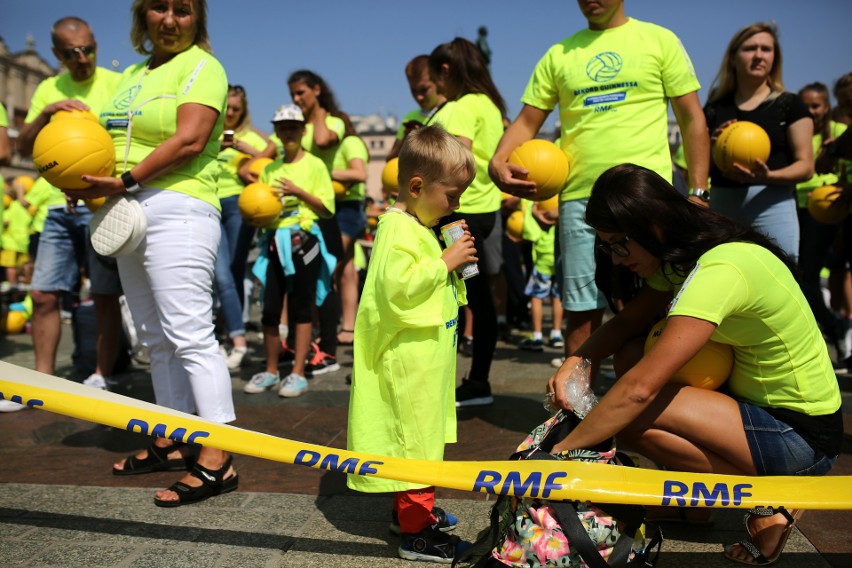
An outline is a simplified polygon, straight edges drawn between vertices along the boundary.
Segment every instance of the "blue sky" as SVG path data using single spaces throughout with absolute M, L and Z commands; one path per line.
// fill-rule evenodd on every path
M 547 48 L 586 25 L 574 0 L 537 0 L 533 2 L 490 0 L 433 0 L 429 2 L 328 0 L 294 2 L 266 0 L 208 0 L 210 34 L 215 53 L 227 70 L 230 82 L 246 86 L 255 123 L 264 128 L 277 105 L 290 101 L 285 78 L 297 68 L 313 69 L 328 81 L 344 110 L 352 114 L 390 113 L 401 116 L 415 107 L 403 75 L 404 64 L 411 58 L 459 35 L 474 40 L 478 26 L 486 24 L 493 53 L 492 72 L 513 117 L 521 107 L 519 100 L 533 67 Z M 626 0 L 626 14 L 673 29 L 688 50 L 702 86 L 701 102 L 717 71 L 725 46 L 738 28 L 757 21 L 774 20 L 780 26 L 786 88 L 794 91 L 816 79 L 832 86 L 835 79 L 852 69 L 852 37 L 848 27 L 852 19 L 852 3 L 848 0 L 812 0 L 808 2 L 782 0 Z M 63 0 L 3 0 L 0 10 L 0 35 L 12 52 L 25 49 L 27 34 L 34 36 L 37 51 L 53 65 L 57 64 L 50 50 L 49 28 L 57 18 L 68 15 L 80 16 L 91 23 L 99 44 L 99 64 L 107 66 L 115 59 L 121 69 L 141 59 L 129 46 L 130 0 L 86 0 L 74 3 Z

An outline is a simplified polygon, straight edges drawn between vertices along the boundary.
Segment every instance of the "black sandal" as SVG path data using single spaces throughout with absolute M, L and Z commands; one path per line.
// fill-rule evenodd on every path
M 337 341 L 338 345 L 349 346 L 353 345 L 354 341 L 354 330 L 342 329 L 338 332 L 338 339 Z M 341 333 L 348 334 L 352 335 L 353 339 L 349 341 L 340 341 L 339 337 Z
M 189 474 L 201 481 L 202 485 L 194 487 L 179 481 L 168 488 L 178 494 L 178 500 L 168 500 L 154 499 L 155 505 L 162 507 L 176 507 L 199 502 L 211 497 L 227 493 L 238 488 L 238 475 L 236 471 L 232 477 L 225 479 L 225 475 L 231 466 L 233 456 L 229 456 L 224 465 L 218 470 L 211 470 L 197 463 L 193 467 Z
M 127 456 L 123 469 L 113 468 L 113 474 L 120 476 L 141 474 L 164 471 L 186 471 L 191 469 L 195 463 L 196 456 L 191 452 L 178 459 L 168 459 L 168 454 L 186 445 L 185 443 L 175 442 L 174 444 L 164 447 L 160 447 L 153 443 L 146 449 L 148 456 L 142 459 L 138 458 L 134 455 Z
M 803 514 L 802 510 L 789 511 L 784 507 L 757 507 L 749 510 L 744 519 L 748 536 L 737 543 L 725 546 L 725 558 L 737 563 L 755 565 L 767 565 L 774 564 L 779 560 L 788 539 L 794 527 Z M 772 516 L 779 513 L 783 514 L 787 522 L 779 540 L 774 549 L 769 555 L 762 554 L 754 542 L 755 535 L 747 523 L 751 516 Z M 746 550 L 752 558 L 750 561 L 743 561 L 731 555 L 733 547 L 738 545 Z

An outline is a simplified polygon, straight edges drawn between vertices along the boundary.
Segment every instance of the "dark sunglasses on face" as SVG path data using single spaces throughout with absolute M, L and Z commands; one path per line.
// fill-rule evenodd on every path
M 598 245 L 598 248 L 603 254 L 610 255 L 614 254 L 619 257 L 624 258 L 628 257 L 631 254 L 626 244 L 630 241 L 629 236 L 625 236 L 622 240 L 610 243 L 602 240 Z
M 95 53 L 97 48 L 96 45 L 88 45 L 65 49 L 57 50 L 62 59 L 68 60 L 76 58 L 78 54 L 82 54 L 87 57 L 92 57 Z

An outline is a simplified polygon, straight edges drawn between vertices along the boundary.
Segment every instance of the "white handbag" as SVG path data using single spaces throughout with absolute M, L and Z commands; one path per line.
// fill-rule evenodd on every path
M 93 247 L 97 253 L 106 256 L 119 257 L 129 254 L 138 247 L 145 235 L 147 228 L 147 219 L 140 203 L 133 196 L 126 194 L 109 196 L 103 205 L 94 213 L 90 222 L 90 236 Z

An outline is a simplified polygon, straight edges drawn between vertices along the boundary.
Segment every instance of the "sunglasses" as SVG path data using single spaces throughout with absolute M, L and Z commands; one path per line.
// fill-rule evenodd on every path
M 65 49 L 57 50 L 61 58 L 65 60 L 70 60 L 77 57 L 79 53 L 82 54 L 86 57 L 91 57 L 95 54 L 97 47 L 96 45 L 88 45 Z
M 228 86 L 228 90 L 231 91 L 239 93 L 245 93 L 245 88 L 241 85 L 233 85 L 229 84 Z
M 610 256 L 614 254 L 619 257 L 624 258 L 629 257 L 630 253 L 627 245 L 630 240 L 628 236 L 626 236 L 621 240 L 611 243 L 602 240 L 598 245 L 598 249 L 603 253 Z

